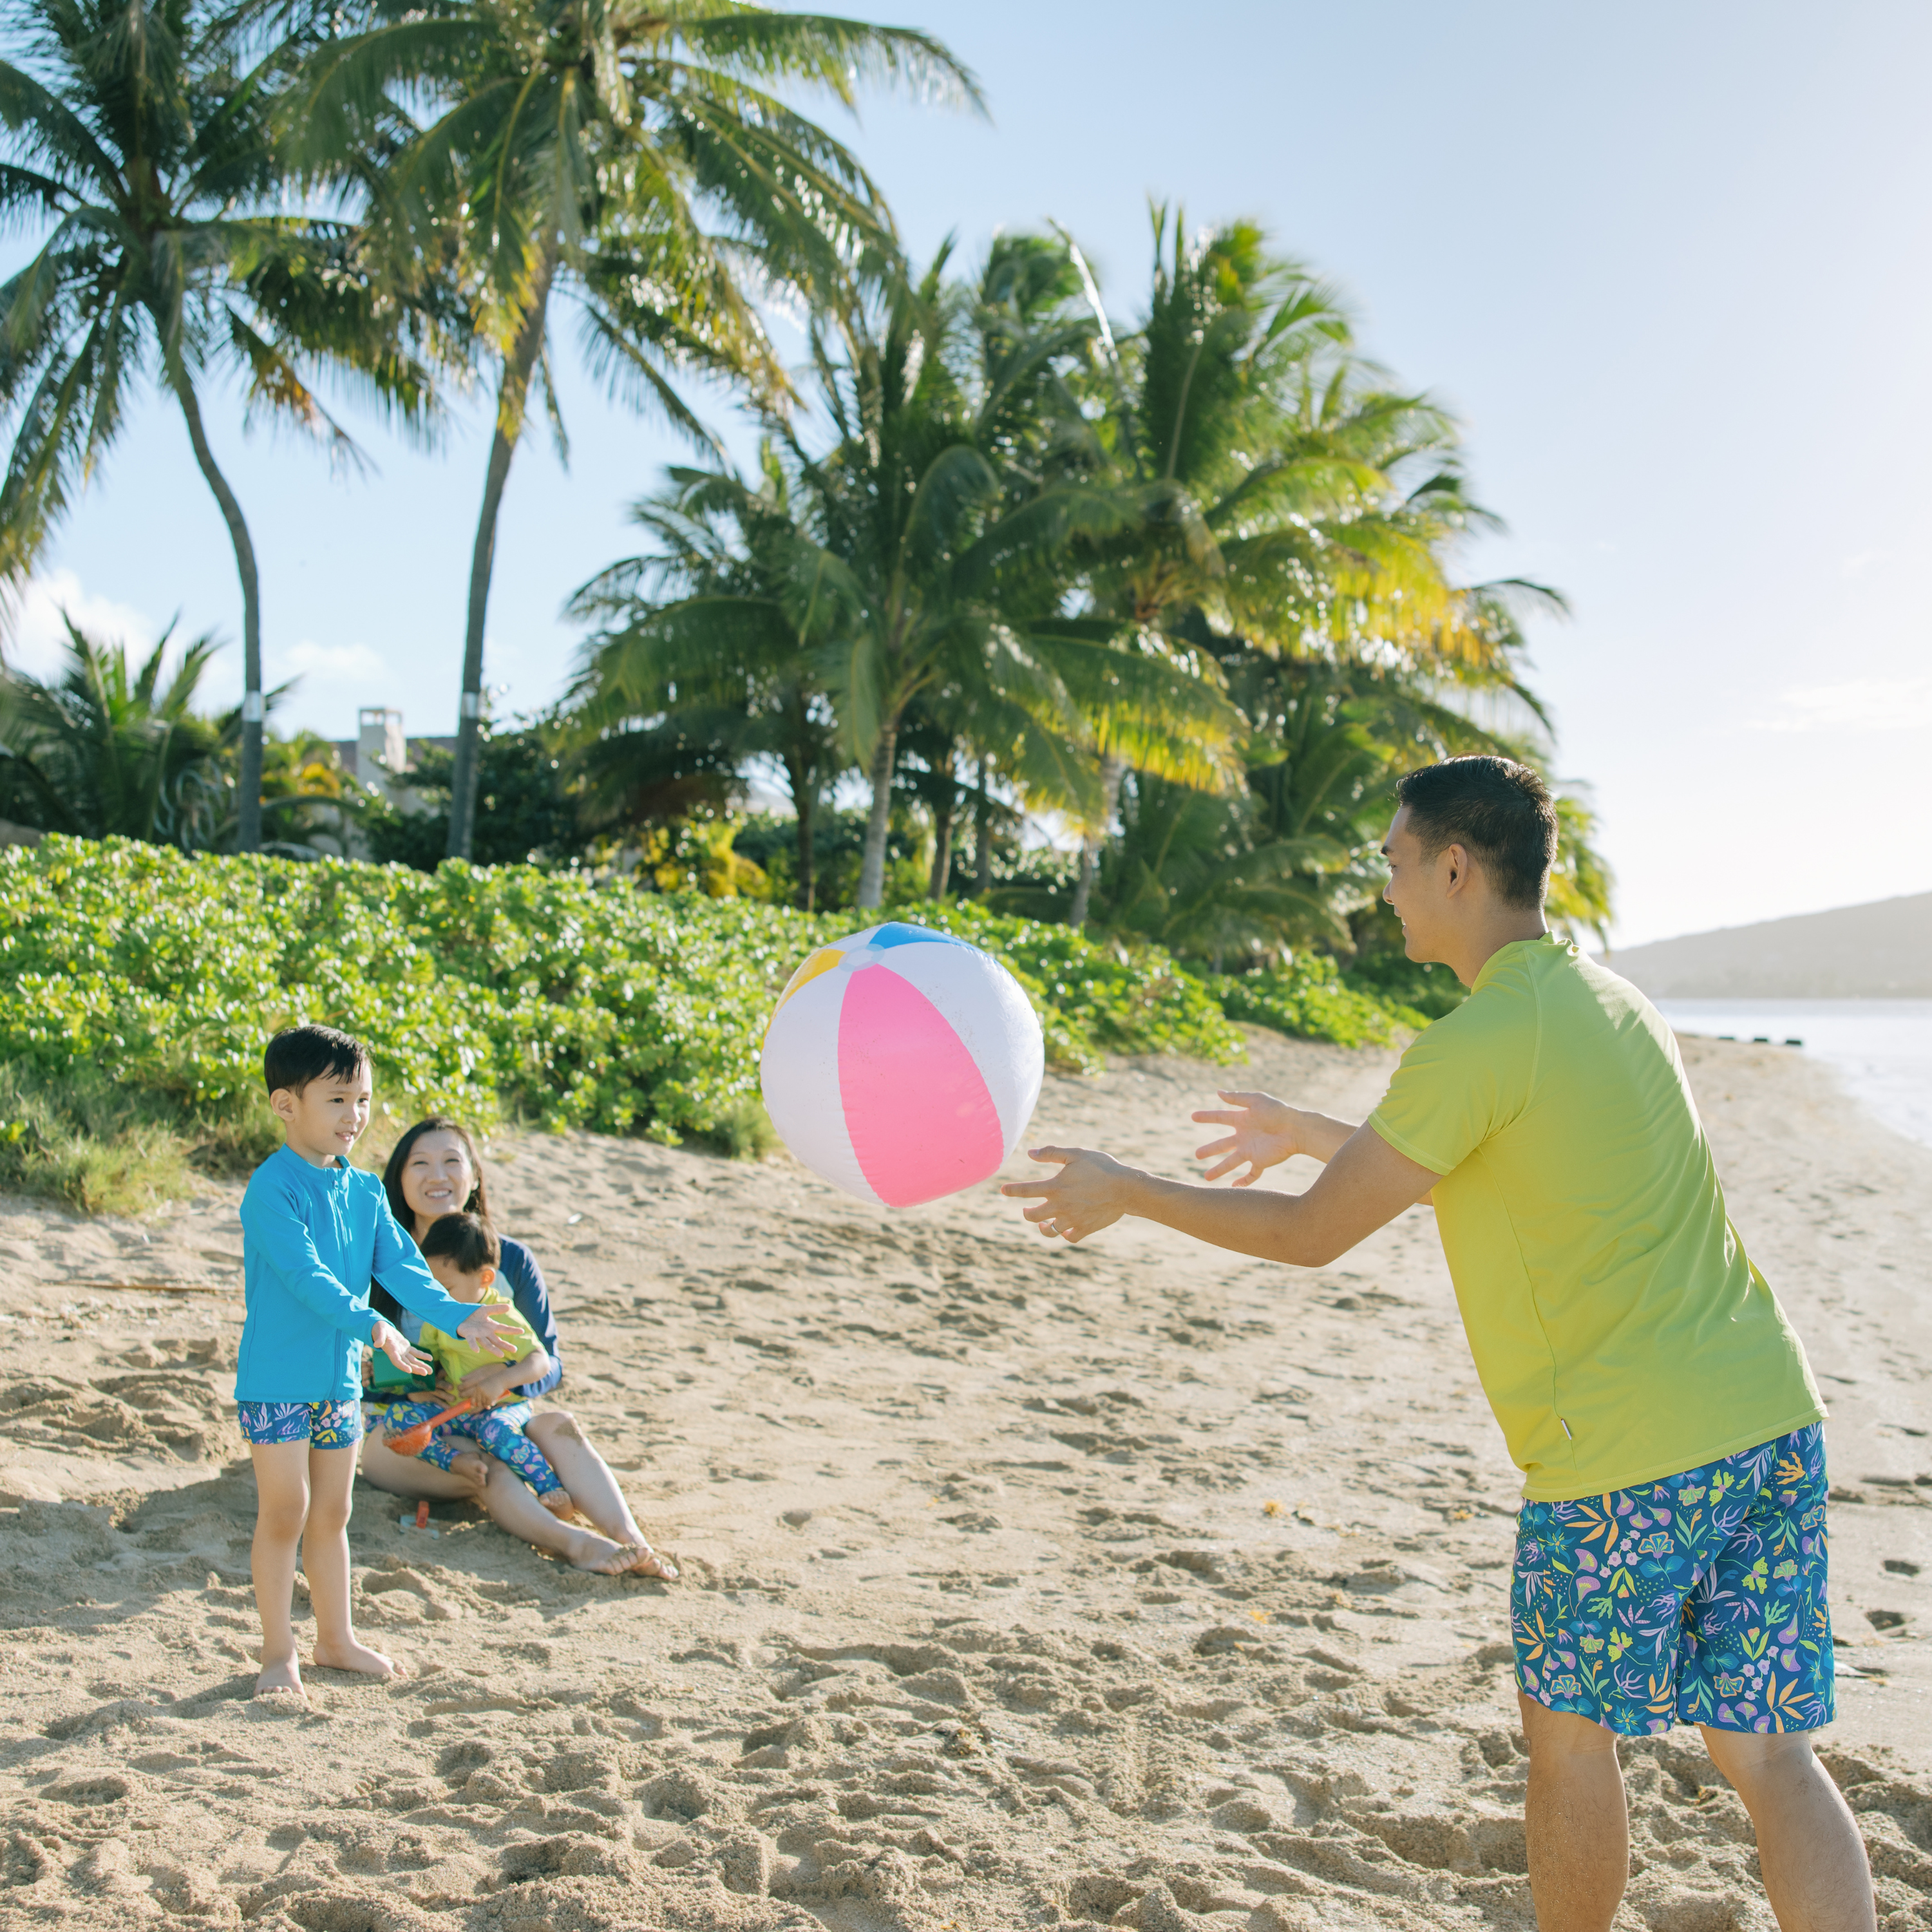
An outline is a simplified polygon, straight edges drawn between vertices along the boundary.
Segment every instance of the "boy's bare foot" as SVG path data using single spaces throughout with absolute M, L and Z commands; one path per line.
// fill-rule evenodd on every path
M 568 1522 L 574 1520 L 578 1514 L 576 1505 L 567 1490 L 560 1488 L 541 1496 L 539 1499 L 544 1508 L 560 1520 Z
M 312 1654 L 312 1664 L 316 1666 L 357 1672 L 386 1680 L 400 1679 L 407 1673 L 391 1658 L 352 1638 L 345 1642 L 326 1644 L 318 1639 Z
M 648 1543 L 640 1539 L 636 1544 L 626 1546 L 629 1560 L 625 1566 L 628 1572 L 665 1581 L 677 1580 L 680 1573 L 675 1564 L 656 1551 Z
M 472 1450 L 458 1454 L 452 1459 L 448 1472 L 481 1488 L 487 1483 L 490 1471 L 490 1460 L 482 1452 Z
M 266 1666 L 258 1676 L 254 1692 L 256 1699 L 290 1697 L 306 1706 L 308 1702 L 298 1660 L 292 1658 Z

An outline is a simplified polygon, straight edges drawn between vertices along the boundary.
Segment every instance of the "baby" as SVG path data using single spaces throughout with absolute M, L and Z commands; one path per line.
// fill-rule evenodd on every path
M 498 1238 L 486 1221 L 472 1213 L 443 1215 L 431 1224 L 420 1242 L 423 1258 L 438 1285 L 455 1301 L 487 1306 L 499 1328 L 514 1328 L 515 1336 L 494 1352 L 425 1324 L 417 1345 L 437 1364 L 440 1384 L 459 1396 L 512 1362 L 510 1388 L 519 1388 L 548 1374 L 550 1360 L 525 1319 L 495 1288 L 500 1250 Z M 452 1437 L 467 1437 L 514 1471 L 554 1514 L 568 1520 L 575 1512 L 574 1504 L 545 1456 L 524 1432 L 532 1412 L 530 1401 L 520 1400 L 470 1411 L 440 1425 L 420 1456 L 446 1471 L 480 1478 L 487 1470 L 477 1450 L 464 1450 Z M 445 1400 L 394 1406 L 384 1423 L 392 1438 L 447 1406 Z

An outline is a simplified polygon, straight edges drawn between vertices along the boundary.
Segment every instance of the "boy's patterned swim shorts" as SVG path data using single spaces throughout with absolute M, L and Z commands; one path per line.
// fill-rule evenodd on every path
M 312 1448 L 323 1450 L 355 1446 L 364 1434 L 360 1402 L 350 1400 L 314 1402 L 242 1402 L 238 1404 L 238 1421 L 245 1438 L 252 1444 L 275 1444 L 307 1441 Z
M 1808 1731 L 1831 1722 L 1834 1712 L 1832 1641 L 1827 1604 L 1826 1471 L 1822 1426 L 1816 1424 L 1682 1474 L 1588 1499 L 1523 1504 L 1520 1518 L 1510 1609 L 1518 1682 L 1525 1694 L 1551 1709 L 1579 1714 L 1627 1736 L 1663 1731 L 1678 1721 L 1741 1732 Z

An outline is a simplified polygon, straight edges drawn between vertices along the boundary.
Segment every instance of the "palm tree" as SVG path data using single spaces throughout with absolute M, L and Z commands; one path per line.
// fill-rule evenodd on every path
M 22 61 L 0 60 L 0 119 L 8 154 L 0 169 L 0 213 L 53 224 L 38 253 L 0 290 L 0 406 L 20 415 L 0 495 L 0 581 L 26 577 L 80 486 L 113 445 L 140 382 L 154 379 L 181 409 L 196 459 L 229 529 L 242 592 L 244 657 L 238 834 L 243 850 L 260 849 L 263 718 L 260 586 L 254 548 L 239 502 L 214 456 L 203 421 L 200 392 L 218 371 L 242 375 L 250 402 L 324 437 L 338 455 L 353 452 L 304 373 L 322 356 L 354 371 L 371 394 L 405 418 L 421 419 L 430 399 L 423 368 L 409 351 L 410 310 L 379 296 L 362 268 L 356 232 L 340 221 L 275 212 L 284 177 L 271 130 L 275 96 L 304 41 L 274 44 L 251 64 L 239 16 L 198 13 L 184 0 L 49 0 L 22 12 Z
M 633 518 L 656 541 L 654 550 L 615 563 L 575 593 L 571 614 L 604 625 L 590 642 L 567 713 L 593 814 L 611 823 L 667 816 L 688 804 L 704 780 L 723 792 L 749 758 L 771 758 L 784 770 L 797 824 L 798 905 L 811 911 L 815 898 L 814 820 L 819 802 L 847 764 L 809 646 L 791 617 L 786 574 L 796 549 L 786 476 L 767 444 L 757 488 L 727 474 L 674 467 L 667 490 L 633 506 Z
M 774 83 L 820 91 L 850 106 L 860 80 L 879 77 L 978 104 L 973 78 L 935 40 L 914 32 L 712 0 L 375 0 L 374 26 L 325 48 L 312 65 L 303 112 L 310 151 L 322 168 L 394 104 L 426 93 L 436 112 L 391 168 L 386 189 L 406 220 L 424 236 L 455 224 L 478 343 L 499 366 L 496 412 L 471 566 L 448 850 L 466 857 L 473 833 L 485 620 L 502 496 L 536 382 L 561 434 L 548 363 L 550 304 L 561 286 L 575 296 L 592 366 L 620 399 L 653 405 L 700 445 L 710 440 L 672 380 L 680 367 L 720 371 L 776 404 L 787 386 L 751 298 L 753 286 L 776 284 L 815 300 L 832 299 L 890 257 L 891 222 L 872 183 L 845 148 L 768 91 Z
M 171 676 L 163 676 L 172 634 L 165 633 L 139 668 L 131 668 L 124 648 L 91 640 L 68 618 L 68 657 L 63 675 L 51 685 L 11 670 L 0 674 L 0 816 L 49 831 L 95 838 L 117 836 L 201 850 L 214 844 L 227 792 L 218 764 L 238 737 L 239 713 L 211 720 L 194 710 L 194 698 L 217 645 L 205 635 L 186 646 Z
M 1455 425 L 1427 399 L 1389 391 L 1353 354 L 1349 323 L 1335 292 L 1297 263 L 1270 254 L 1264 232 L 1252 224 L 1232 224 L 1190 240 L 1181 218 L 1154 208 L 1155 262 L 1146 320 L 1133 336 L 1116 341 L 1091 276 L 1080 263 L 1096 326 L 1101 430 L 1120 514 L 1114 532 L 1088 548 L 1084 573 L 1092 614 L 1153 657 L 1214 660 L 1216 639 L 1238 636 L 1265 652 L 1334 662 L 1372 659 L 1427 667 L 1432 675 L 1510 680 L 1510 596 L 1545 595 L 1533 586 L 1457 586 L 1448 570 L 1449 546 L 1462 531 L 1490 520 L 1468 502 L 1456 464 Z M 1086 918 L 1102 840 L 1136 752 L 1102 731 L 1098 736 L 1100 812 L 1088 822 L 1071 918 Z

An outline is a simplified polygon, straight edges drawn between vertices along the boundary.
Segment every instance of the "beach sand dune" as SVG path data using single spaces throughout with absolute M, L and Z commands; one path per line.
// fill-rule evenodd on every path
M 616 1464 L 650 1532 L 685 1568 L 678 1586 L 580 1576 L 454 1509 L 418 1532 L 394 1500 L 358 1487 L 353 1529 L 358 1618 L 416 1673 L 392 1688 L 316 1670 L 310 1715 L 265 1715 L 250 1700 L 256 1625 L 247 1572 L 254 1496 L 227 1395 L 239 1315 L 237 1188 L 223 1186 L 154 1226 L 82 1222 L 18 1199 L 0 1202 L 0 1250 L 11 1270 L 0 1366 L 0 1925 L 249 1927 L 266 1932 L 570 1932 L 596 1928 L 990 1932 L 1036 1924 L 1297 1931 L 1530 1926 L 1505 1604 L 1516 1481 L 1475 1382 L 1430 1215 L 1417 1210 L 1331 1268 L 1303 1274 L 1215 1255 L 1144 1226 L 1117 1227 L 1077 1251 L 1040 1240 L 992 1190 L 896 1216 L 866 1210 L 780 1158 L 752 1166 L 630 1142 L 526 1136 L 489 1150 L 500 1218 L 542 1256 L 565 1325 L 568 1400 Z M 1865 1120 L 1810 1062 L 1782 1050 L 1687 1042 L 1737 1220 L 1802 1328 L 1832 1400 L 1842 1715 L 1826 1752 L 1868 1834 L 1888 1928 L 1932 1927 L 1932 1330 L 1925 1300 L 1932 1156 Z M 1670 1932 L 1768 1929 L 1744 1813 L 1688 1730 L 1628 1747 L 1637 1869 L 1619 1926 Z M 1377 1096 L 1390 1060 L 1256 1036 L 1251 1069 L 1130 1061 L 1091 1081 L 1049 1080 L 1035 1138 L 1096 1142 L 1178 1174 L 1197 1137 L 1185 1117 L 1227 1078 L 1359 1114 Z M 172 1295 L 82 1284 L 182 1283 Z

